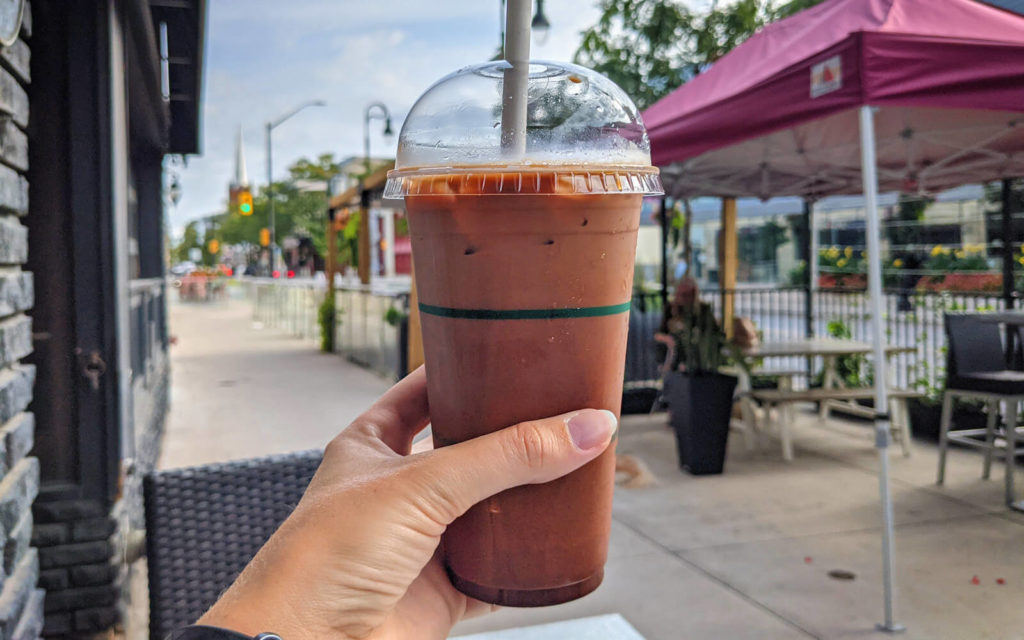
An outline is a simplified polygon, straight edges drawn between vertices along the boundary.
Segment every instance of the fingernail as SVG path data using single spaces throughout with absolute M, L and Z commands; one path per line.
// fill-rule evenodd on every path
M 567 425 L 571 439 L 578 449 L 585 451 L 606 443 L 617 428 L 618 421 L 614 414 L 607 410 L 584 410 L 570 418 Z

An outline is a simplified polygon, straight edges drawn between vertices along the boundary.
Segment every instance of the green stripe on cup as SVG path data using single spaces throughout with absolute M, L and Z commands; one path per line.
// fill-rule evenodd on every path
M 462 309 L 438 306 L 422 303 L 418 305 L 421 313 L 447 318 L 485 320 L 520 320 L 582 318 L 615 315 L 629 311 L 631 303 L 627 301 L 621 304 L 592 307 L 541 309 L 512 309 L 506 310 L 484 309 Z

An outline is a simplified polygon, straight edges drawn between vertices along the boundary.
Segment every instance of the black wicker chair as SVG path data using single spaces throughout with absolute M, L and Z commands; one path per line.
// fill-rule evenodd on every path
M 192 623 L 213 604 L 296 505 L 321 461 L 322 451 L 305 452 L 151 473 L 144 478 L 151 640 L 162 640 L 175 628 Z
M 950 441 L 982 449 L 985 454 L 982 477 L 988 480 L 993 454 L 1000 449 L 1006 457 L 1005 498 L 1008 506 L 1015 506 L 1014 479 L 1015 457 L 1024 451 L 1017 443 L 1024 443 L 1024 433 L 1017 429 L 1017 407 L 1024 399 L 1024 372 L 1007 369 L 999 327 L 996 323 L 979 322 L 971 313 L 947 313 L 944 318 L 947 341 L 947 374 L 940 425 L 939 456 L 937 484 L 944 484 L 947 449 Z M 986 403 L 988 418 L 986 429 L 952 429 L 953 402 L 956 397 L 978 398 Z M 1004 404 L 1005 425 L 1002 430 L 1003 442 L 997 440 L 1000 402 Z

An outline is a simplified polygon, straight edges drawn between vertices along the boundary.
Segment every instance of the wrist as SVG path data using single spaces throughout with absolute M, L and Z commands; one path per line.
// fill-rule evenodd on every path
M 287 607 L 279 605 L 270 607 L 251 607 L 247 604 L 219 602 L 199 619 L 195 625 L 221 629 L 237 634 L 239 638 L 256 638 L 261 634 L 272 633 L 282 638 L 291 639 L 295 638 L 316 637 L 310 633 L 310 629 L 295 625 L 291 620 Z

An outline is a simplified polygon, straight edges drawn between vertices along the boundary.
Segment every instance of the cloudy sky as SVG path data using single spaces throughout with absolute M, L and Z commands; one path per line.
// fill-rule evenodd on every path
M 210 0 L 207 30 L 202 157 L 192 157 L 180 175 L 182 197 L 177 207 L 168 210 L 172 232 L 176 235 L 187 220 L 223 210 L 233 166 L 234 141 L 238 127 L 242 127 L 250 180 L 259 186 L 266 183 L 264 124 L 308 99 L 323 99 L 328 106 L 308 109 L 274 130 L 274 178 L 285 176 L 286 167 L 298 158 L 331 152 L 340 158 L 362 154 L 363 113 L 367 104 L 380 100 L 392 110 L 396 130 L 416 98 L 436 79 L 464 65 L 490 59 L 499 42 L 499 0 Z M 581 31 L 595 23 L 598 16 L 594 0 L 546 0 L 545 11 L 552 25 L 546 43 L 533 43 L 532 58 L 569 61 L 579 42 Z M 393 155 L 396 141 L 383 139 L 381 121 L 371 122 L 371 148 L 373 155 Z

